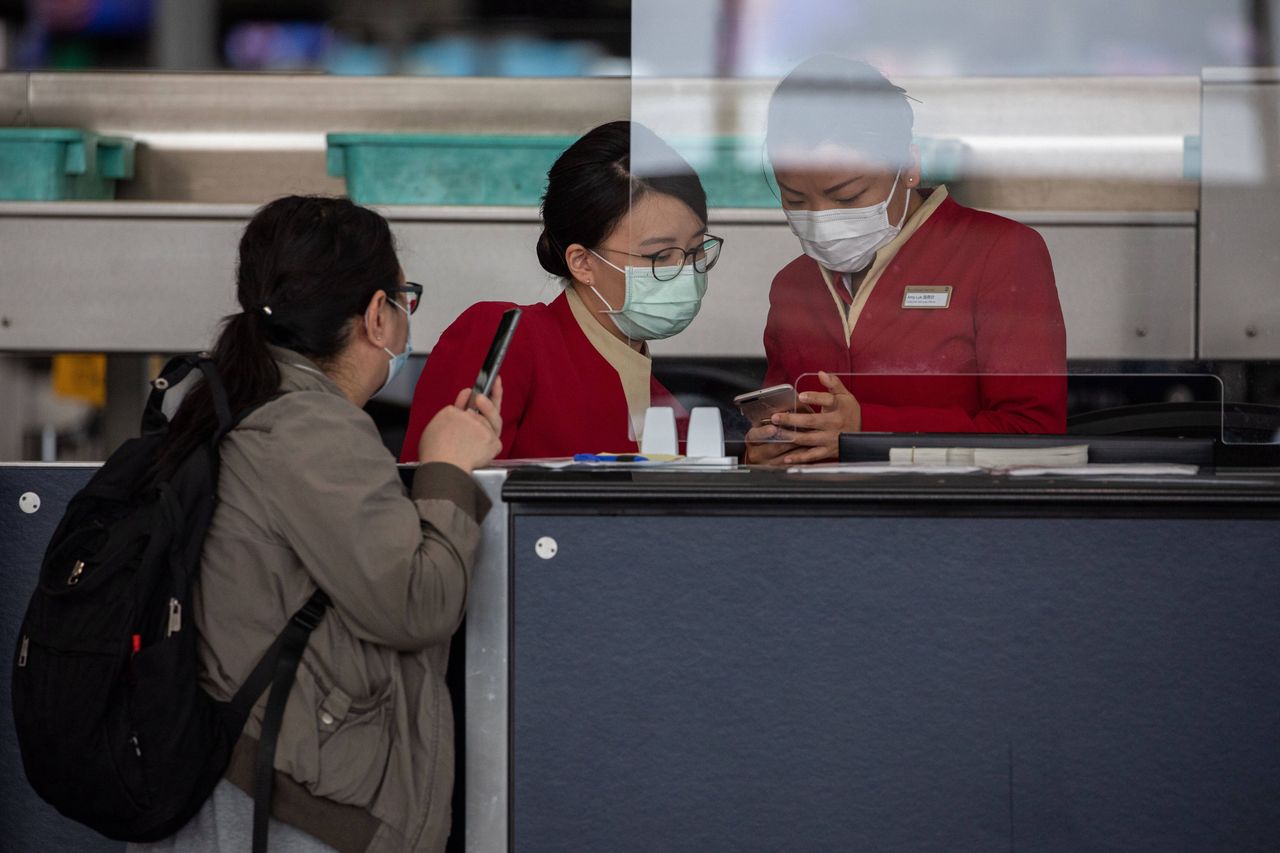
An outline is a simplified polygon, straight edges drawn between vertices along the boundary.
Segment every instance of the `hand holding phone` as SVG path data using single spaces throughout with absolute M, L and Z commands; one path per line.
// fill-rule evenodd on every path
M 798 398 L 795 388 L 789 384 L 781 384 L 739 395 L 733 398 L 733 402 L 753 427 L 770 423 L 773 414 L 781 412 L 793 413 L 798 411 Z
M 493 389 L 497 400 L 481 399 L 477 401 L 479 408 L 474 412 L 465 411 L 463 407 L 471 393 L 470 389 L 461 389 L 452 404 L 441 409 L 427 424 L 419 441 L 419 461 L 423 463 L 442 462 L 451 464 L 468 473 L 488 465 L 502 450 L 502 421 L 498 410 L 501 400 L 501 382 Z
M 466 409 L 475 411 L 475 397 L 479 395 L 489 396 L 502 364 L 521 315 L 521 308 L 512 308 L 503 313 L 496 332 L 484 361 L 477 376 L 467 400 Z

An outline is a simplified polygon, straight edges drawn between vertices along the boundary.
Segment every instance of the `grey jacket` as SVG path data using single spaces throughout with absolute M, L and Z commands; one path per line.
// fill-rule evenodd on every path
M 218 504 L 204 549 L 194 617 L 200 633 L 205 688 L 218 699 L 230 698 L 289 619 L 318 586 L 334 603 L 311 637 L 287 705 L 275 761 L 277 774 L 273 815 L 341 851 L 442 851 L 449 833 L 453 767 L 453 722 L 444 677 L 450 638 L 462 619 L 481 522 L 490 505 L 474 481 L 460 469 L 440 462 L 419 467 L 407 492 L 369 416 L 351 404 L 315 365 L 287 350 L 272 348 L 281 367 L 284 395 L 253 412 L 224 440 Z M 259 701 L 236 749 L 226 777 L 251 795 L 254 754 L 266 697 Z

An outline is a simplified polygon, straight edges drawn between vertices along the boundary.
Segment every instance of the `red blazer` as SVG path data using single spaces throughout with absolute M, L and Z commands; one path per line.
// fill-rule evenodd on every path
M 838 309 L 815 261 L 803 255 L 790 263 L 773 279 L 764 342 L 768 363 L 766 384 L 795 383 L 801 375 L 821 370 L 854 375 L 842 378 L 861 405 L 864 432 L 1065 433 L 1066 421 L 1066 332 L 1048 252 L 1038 232 L 1008 219 L 964 207 L 947 197 L 902 246 L 879 276 L 847 343 Z M 934 309 L 903 308 L 905 289 L 914 285 L 951 285 L 950 307 Z M 803 382 L 804 390 L 822 390 L 814 377 Z
M 503 385 L 503 449 L 498 458 L 537 458 L 570 456 L 582 452 L 637 452 L 637 444 L 629 436 L 629 410 L 618 373 L 587 339 L 563 293 L 549 304 L 522 305 L 523 312 L 500 372 Z M 446 330 L 430 354 L 415 390 L 401 462 L 417 462 L 419 438 L 431 418 L 444 407 L 452 404 L 460 389 L 472 387 L 502 315 L 513 303 L 485 302 L 471 306 Z M 651 405 L 676 407 L 678 419 L 684 412 L 666 389 L 650 377 Z

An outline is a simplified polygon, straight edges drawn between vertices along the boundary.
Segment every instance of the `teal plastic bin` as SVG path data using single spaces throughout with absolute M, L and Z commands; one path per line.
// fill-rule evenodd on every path
M 765 153 L 763 140 L 740 137 L 714 137 L 692 140 L 673 140 L 673 145 L 693 166 L 702 180 L 710 207 L 731 208 L 775 208 L 781 206 L 774 178 Z M 964 145 L 956 140 L 917 136 L 913 141 L 920 151 L 922 182 L 927 186 L 957 181 L 962 176 L 966 151 Z
M 777 208 L 780 203 L 772 188 L 773 179 L 763 152 L 763 140 L 726 136 L 692 138 L 675 138 L 668 141 L 689 163 L 699 175 L 707 196 L 708 206 L 714 208 Z
M 327 163 L 329 175 L 346 178 L 348 196 L 361 204 L 496 205 L 539 205 L 546 186 L 546 175 L 558 156 L 578 138 L 574 136 L 343 134 L 328 134 Z M 763 176 L 759 147 L 730 136 L 676 141 L 675 146 L 699 172 L 712 207 L 770 207 L 778 204 Z
M 569 136 L 348 134 L 329 134 L 327 160 L 329 175 L 346 178 L 348 195 L 360 204 L 490 205 L 539 205 L 548 171 L 558 156 L 577 139 Z M 774 208 L 780 205 L 764 153 L 762 140 L 743 137 L 719 136 L 671 139 L 670 143 L 699 173 L 711 208 Z M 953 182 L 961 173 L 964 147 L 954 140 L 920 137 L 915 140 L 920 149 L 925 183 Z
M 135 145 L 132 139 L 101 136 L 87 131 L 58 128 L 0 128 L 0 199 L 32 201 L 83 200 L 114 200 L 117 181 L 133 178 Z
M 558 157 L 577 138 L 572 136 L 544 136 L 361 134 L 342 133 L 327 136 L 327 166 L 329 175 L 346 178 L 348 196 L 362 204 L 486 205 L 538 205 L 545 190 L 547 172 Z

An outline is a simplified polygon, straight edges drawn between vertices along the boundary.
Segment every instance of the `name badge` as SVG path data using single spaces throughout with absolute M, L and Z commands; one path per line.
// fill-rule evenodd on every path
M 952 286 L 909 286 L 905 288 L 902 304 L 902 309 L 944 309 L 949 307 L 952 290 Z

